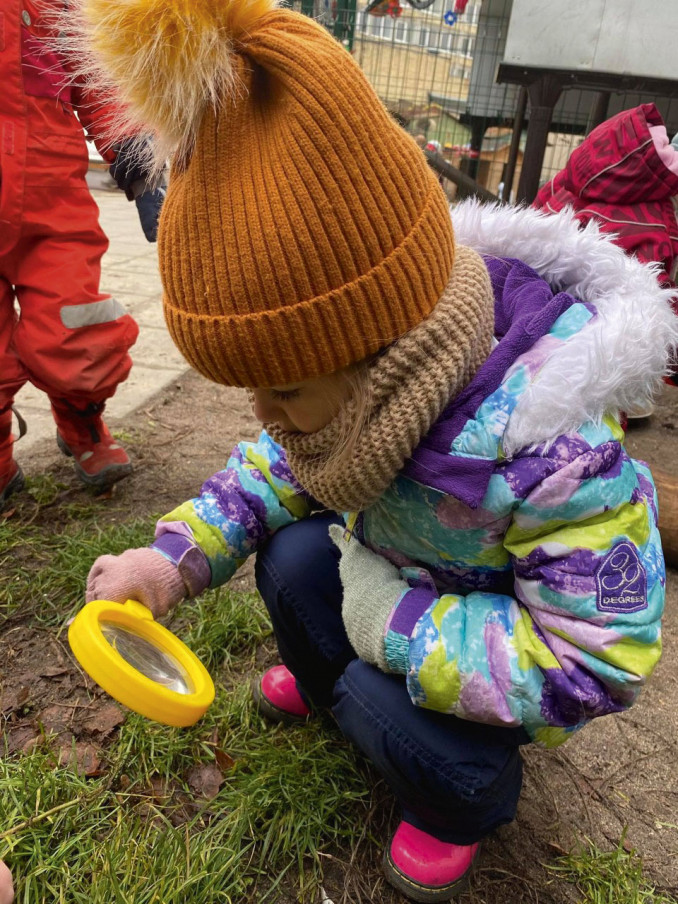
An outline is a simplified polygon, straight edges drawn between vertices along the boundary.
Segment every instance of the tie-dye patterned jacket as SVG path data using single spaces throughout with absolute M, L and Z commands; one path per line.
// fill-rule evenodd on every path
M 383 496 L 359 516 L 357 538 L 399 567 L 403 588 L 383 629 L 387 667 L 405 675 L 412 703 L 479 722 L 524 727 L 533 739 L 547 746 L 558 745 L 589 719 L 630 707 L 660 657 L 665 576 L 653 483 L 647 467 L 626 454 L 616 412 L 652 393 L 678 337 L 666 290 L 659 289 L 652 269 L 629 259 L 593 226 L 581 232 L 568 214 L 546 217 L 533 211 L 482 207 L 468 201 L 453 213 L 456 239 L 484 254 L 495 292 L 497 345 L 472 382 L 450 405 Z M 191 593 L 224 583 L 273 531 L 310 514 L 314 504 L 290 473 L 283 450 L 264 432 L 257 442 L 237 445 L 225 469 L 206 482 L 200 495 L 159 521 L 155 547 L 179 565 Z

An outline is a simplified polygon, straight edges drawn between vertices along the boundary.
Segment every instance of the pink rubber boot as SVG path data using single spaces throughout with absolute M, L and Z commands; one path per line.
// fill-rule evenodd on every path
M 408 898 L 417 902 L 437 902 L 448 901 L 462 891 L 467 882 L 479 848 L 478 843 L 466 846 L 443 842 L 402 820 L 396 831 L 390 846 L 384 856 L 384 868 L 387 880 Z
M 284 665 L 278 665 L 267 670 L 253 689 L 253 695 L 257 706 L 262 715 L 273 721 L 285 724 L 292 724 L 306 721 L 310 714 L 310 710 L 298 690 L 294 676 Z

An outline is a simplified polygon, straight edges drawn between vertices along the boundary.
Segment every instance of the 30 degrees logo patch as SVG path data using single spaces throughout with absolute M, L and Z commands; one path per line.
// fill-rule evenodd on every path
M 600 612 L 629 613 L 647 608 L 647 584 L 645 570 L 640 560 L 636 549 L 629 542 L 623 542 L 616 545 L 603 559 L 596 573 L 597 596 L 595 601 Z

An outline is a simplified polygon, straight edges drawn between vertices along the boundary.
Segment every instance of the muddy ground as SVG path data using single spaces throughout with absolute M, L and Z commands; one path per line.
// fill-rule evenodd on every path
M 678 894 L 678 827 L 675 813 L 678 801 L 678 583 L 675 571 L 669 571 L 663 659 L 637 705 L 627 714 L 600 719 L 556 751 L 526 749 L 524 789 L 516 821 L 486 841 L 482 862 L 470 891 L 461 896 L 462 904 L 504 904 L 523 901 L 562 904 L 579 900 L 578 891 L 550 868 L 559 856 L 587 837 L 604 850 L 616 846 L 626 828 L 626 847 L 636 849 L 643 858 L 645 875 L 661 891 Z M 196 493 L 202 480 L 224 465 L 233 442 L 258 435 L 244 392 L 211 385 L 190 373 L 172 385 L 123 424 L 111 423 L 131 436 L 128 446 L 136 466 L 133 476 L 118 487 L 110 499 L 100 500 L 102 523 L 165 511 Z M 79 769 L 96 775 L 108 739 L 113 736 L 123 716 L 119 708 L 91 685 L 74 665 L 62 632 L 40 628 L 31 618 L 18 615 L 2 628 L 0 659 L 4 676 L 0 697 L 10 751 L 28 750 L 44 730 L 56 733 L 62 741 L 63 757 L 69 759 L 74 738 Z M 355 862 L 328 860 L 327 890 L 336 904 L 361 900 L 389 904 L 402 900 L 379 880 L 378 849 L 367 840 Z M 630 430 L 628 444 L 633 454 L 678 475 L 675 456 L 678 421 L 678 390 L 666 387 L 653 418 Z M 75 499 L 82 491 L 53 443 L 45 442 L 22 456 L 20 445 L 16 453 L 28 475 L 49 471 L 65 484 L 64 498 Z M 47 531 L 59 505 L 36 515 L 29 502 L 21 500 L 4 516 L 12 518 L 42 517 Z M 394 819 L 387 795 L 376 793 L 377 825 Z M 237 588 L 253 588 L 252 570 L 247 566 L 233 581 Z M 292 902 L 290 893 L 279 901 Z

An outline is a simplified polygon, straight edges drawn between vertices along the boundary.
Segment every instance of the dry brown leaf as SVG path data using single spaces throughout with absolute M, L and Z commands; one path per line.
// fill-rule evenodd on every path
M 97 709 L 92 716 L 87 719 L 83 725 L 84 729 L 92 733 L 96 733 L 107 736 L 124 721 L 124 714 L 115 703 L 108 703 Z
M 212 734 L 211 743 L 214 748 L 215 758 L 217 764 L 222 772 L 223 773 L 227 772 L 234 768 L 236 763 L 235 759 L 220 746 L 218 730 L 215 728 Z
M 69 667 L 60 665 L 56 665 L 54 666 L 49 666 L 42 669 L 38 673 L 40 677 L 55 677 L 67 674 L 69 671 Z
M 20 686 L 4 691 L 0 697 L 0 712 L 7 714 L 19 709 L 27 702 L 30 696 L 30 687 L 18 685 Z
M 28 726 L 13 729 L 6 733 L 5 737 L 7 748 L 7 753 L 15 753 L 19 751 L 24 751 L 25 746 L 29 750 L 42 740 L 42 736 L 38 736 L 34 727 Z
M 75 745 L 63 746 L 59 752 L 59 764 L 72 769 L 82 776 L 90 777 L 102 774 L 101 773 L 100 767 L 101 763 L 101 750 L 90 743 L 84 742 L 76 742 Z
M 203 764 L 192 767 L 189 771 L 187 777 L 188 784 L 193 792 L 202 796 L 209 800 L 213 799 L 217 795 L 224 780 L 222 773 L 216 764 Z
M 222 773 L 228 772 L 234 768 L 236 764 L 236 760 L 221 748 L 216 748 L 214 752 L 215 754 L 215 759 L 218 766 Z

